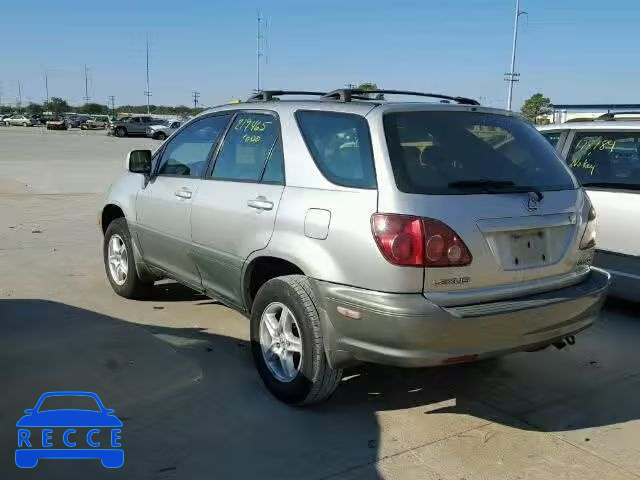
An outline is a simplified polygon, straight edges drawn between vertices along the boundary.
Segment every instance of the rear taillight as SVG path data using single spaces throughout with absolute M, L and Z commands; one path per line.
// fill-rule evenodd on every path
M 422 226 L 420 218 L 411 216 L 380 214 L 374 214 L 372 217 L 372 231 L 377 244 L 384 257 L 390 262 L 397 265 L 410 266 L 422 266 L 424 248 Z
M 372 219 L 372 231 L 377 244 L 384 257 L 390 262 L 396 265 L 438 267 L 460 266 L 469 264 L 472 259 L 470 252 L 464 243 L 452 229 L 440 221 L 411 216 L 391 214 L 373 214 Z

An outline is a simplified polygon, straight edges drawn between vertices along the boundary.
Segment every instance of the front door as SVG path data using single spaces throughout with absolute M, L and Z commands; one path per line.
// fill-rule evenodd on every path
M 277 116 L 266 113 L 247 113 L 237 114 L 221 146 L 213 167 L 202 182 L 193 202 L 191 218 L 193 244 L 196 264 L 202 276 L 203 287 L 237 305 L 242 305 L 241 274 L 244 262 L 251 253 L 266 247 L 273 232 L 276 214 L 284 186 L 283 158 Z
M 143 256 L 145 261 L 166 271 L 178 279 L 195 287 L 201 287 L 200 276 L 191 256 L 191 225 L 190 218 L 193 201 L 201 185 L 201 179 L 207 167 L 210 155 L 228 121 L 228 115 L 205 117 L 190 124 L 170 141 L 159 154 L 154 173 L 146 187 L 138 194 L 136 206 L 137 212 L 137 222 L 136 229 Z

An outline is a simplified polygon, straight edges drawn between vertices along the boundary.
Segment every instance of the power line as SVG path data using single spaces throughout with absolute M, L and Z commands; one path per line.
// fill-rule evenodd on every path
M 198 105 L 200 94 L 198 91 L 193 91 L 192 94 L 194 106 L 194 110 L 198 108 Z

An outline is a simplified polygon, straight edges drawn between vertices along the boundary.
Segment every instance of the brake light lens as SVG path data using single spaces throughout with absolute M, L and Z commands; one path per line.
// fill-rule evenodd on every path
M 438 220 L 410 216 L 391 214 L 373 214 L 372 219 L 372 232 L 379 249 L 385 258 L 392 264 L 406 266 L 448 267 L 453 266 L 462 266 L 471 263 L 472 257 L 466 245 L 452 229 Z
M 595 210 L 592 205 L 589 211 L 586 228 L 581 240 L 579 248 L 583 250 L 589 249 L 595 247 L 596 243 L 596 214 Z
M 430 267 L 439 267 L 462 266 L 470 264 L 472 260 L 472 255 L 465 244 L 455 231 L 445 224 L 435 219 L 423 219 L 422 221 L 424 232 L 426 249 L 425 262 L 425 266 Z

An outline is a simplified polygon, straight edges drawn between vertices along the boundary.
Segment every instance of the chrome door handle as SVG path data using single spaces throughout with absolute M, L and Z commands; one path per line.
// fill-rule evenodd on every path
M 184 189 L 180 189 L 182 190 L 178 190 L 174 193 L 176 197 L 183 199 L 190 199 L 192 196 L 192 192 L 188 190 Z
M 272 210 L 274 205 L 273 202 L 269 201 L 264 197 L 257 197 L 256 199 L 247 201 L 247 204 L 249 207 L 261 210 Z

